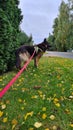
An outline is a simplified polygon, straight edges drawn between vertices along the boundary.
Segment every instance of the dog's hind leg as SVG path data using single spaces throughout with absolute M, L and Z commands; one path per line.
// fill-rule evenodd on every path
M 21 69 L 21 60 L 19 56 L 17 56 L 16 59 L 16 67 L 17 69 Z

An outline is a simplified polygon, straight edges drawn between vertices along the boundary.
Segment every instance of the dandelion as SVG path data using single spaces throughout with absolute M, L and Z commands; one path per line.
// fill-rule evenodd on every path
M 0 112 L 0 117 L 2 117 L 3 116 L 3 112 L 1 110 Z
M 18 123 L 19 122 L 15 119 L 13 119 L 12 122 L 13 125 L 17 125 Z
M 5 109 L 6 107 L 6 105 L 4 103 L 1 107 L 3 108 L 1 109 Z
M 19 98 L 18 101 L 19 102 L 21 103 L 22 101 L 23 100 Z
M 12 122 L 12 130 L 13 130 L 18 123 L 19 122 L 15 119 L 13 119 Z
M 2 82 L 2 78 L 0 78 L 0 82 Z
M 42 123 L 40 122 L 35 122 L 34 126 L 37 128 L 40 128 L 42 125 Z
M 24 107 L 21 107 L 21 110 L 24 110 Z
M 34 130 L 34 128 L 30 128 L 27 130 Z
M 69 125 L 71 126 L 69 127 L 72 127 L 73 129 L 73 123 Z
M 58 98 L 54 98 L 54 103 L 55 103 L 59 101 Z
M 54 98 L 54 101 L 53 101 L 56 106 L 59 107 L 60 107 L 59 99 L 58 98 Z
M 73 96 L 69 96 L 70 99 L 73 99 Z
M 6 123 L 8 120 L 8 118 L 6 117 L 4 118 L 3 119 L 3 123 Z
M 44 129 L 47 130 L 51 130 L 48 128 Z
M 52 128 L 53 130 L 57 130 L 57 126 L 54 125 Z
M 45 113 L 42 115 L 42 119 L 46 119 L 47 115 Z
M 44 107 L 43 106 L 42 111 L 46 111 L 46 107 Z
M 51 120 L 54 120 L 55 118 L 54 114 L 53 116 L 52 114 L 50 117 Z
M 56 103 L 54 104 L 58 107 L 60 107 L 60 103 Z
M 39 98 L 37 97 L 39 96 L 35 95 L 30 98 L 34 99 Z

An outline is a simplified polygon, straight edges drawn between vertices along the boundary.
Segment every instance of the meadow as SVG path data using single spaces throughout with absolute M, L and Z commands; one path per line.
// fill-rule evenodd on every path
M 42 57 L 39 62 L 39 66 L 38 68 L 34 68 L 33 65 L 33 61 L 28 65 L 27 70 L 22 73 L 21 75 L 0 100 L 0 130 L 73 130 L 73 61 L 72 59 L 68 59 L 56 57 Z M 17 71 L 15 68 L 14 71 L 6 73 L 1 76 L 0 77 L 0 91 L 4 88 L 7 83 L 16 75 Z

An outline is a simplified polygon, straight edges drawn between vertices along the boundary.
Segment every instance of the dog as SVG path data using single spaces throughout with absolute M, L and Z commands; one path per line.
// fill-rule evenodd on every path
M 19 48 L 17 49 L 15 53 L 16 57 L 16 68 L 21 69 L 21 64 L 23 60 L 25 64 L 25 62 L 27 62 L 32 55 L 34 53 L 33 59 L 34 61 L 34 66 L 37 67 L 38 67 L 38 63 L 40 58 L 42 57 L 45 52 L 45 51 L 49 51 L 49 48 L 52 46 L 46 41 L 48 40 L 44 39 L 43 42 L 36 45 L 30 45 L 32 46 L 28 45 L 23 45 Z M 34 52 L 35 51 L 35 54 Z

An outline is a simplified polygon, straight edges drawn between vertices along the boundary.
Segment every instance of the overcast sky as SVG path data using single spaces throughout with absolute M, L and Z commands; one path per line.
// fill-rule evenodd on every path
M 19 7 L 20 7 L 22 11 L 23 18 L 20 28 L 21 26 L 21 28 L 29 37 L 32 33 L 32 35 L 34 42 L 35 43 L 39 43 L 43 41 L 43 39 L 48 37 L 50 32 L 51 34 L 52 32 L 52 28 L 54 20 L 58 15 L 59 13 L 59 7 L 61 3 L 62 0 L 20 0 L 20 4 Z M 66 2 L 67 2 L 67 0 L 63 0 Z

